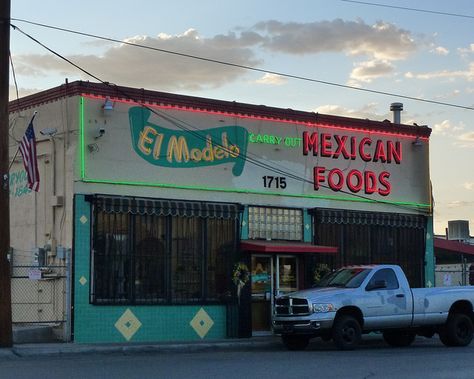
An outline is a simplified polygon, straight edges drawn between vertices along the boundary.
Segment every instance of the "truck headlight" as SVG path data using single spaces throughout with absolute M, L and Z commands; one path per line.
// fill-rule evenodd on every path
M 312 304 L 313 312 L 316 313 L 323 313 L 335 311 L 335 308 L 333 304 L 323 303 L 324 304 L 318 303 L 314 303 Z

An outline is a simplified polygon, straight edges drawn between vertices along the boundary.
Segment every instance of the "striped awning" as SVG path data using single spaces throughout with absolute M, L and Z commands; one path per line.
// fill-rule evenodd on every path
M 228 219 L 237 219 L 242 211 L 241 204 L 206 202 L 158 199 L 114 196 L 100 196 L 98 195 L 93 197 L 92 202 L 98 210 L 107 213 L 125 213 L 143 215 L 168 216 L 193 217 Z
M 327 209 L 316 208 L 309 211 L 309 212 L 314 215 L 316 223 L 327 224 L 339 224 L 362 225 L 368 225 L 411 228 L 422 229 L 426 228 L 426 217 L 419 215 L 393 213 L 373 212 Z

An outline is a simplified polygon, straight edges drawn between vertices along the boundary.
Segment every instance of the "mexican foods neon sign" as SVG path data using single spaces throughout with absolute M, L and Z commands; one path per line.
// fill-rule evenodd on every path
M 310 133 L 306 131 L 303 134 L 303 155 L 308 156 L 312 151 L 312 155 L 336 159 L 353 160 L 359 159 L 365 162 L 379 162 L 385 164 L 400 164 L 403 158 L 402 151 L 402 144 L 398 141 L 374 139 L 367 137 L 357 138 L 359 137 L 316 132 Z M 352 169 L 346 172 L 338 168 L 328 169 L 323 166 L 314 166 L 313 173 L 314 190 L 319 190 L 321 186 L 328 187 L 335 192 L 340 191 L 345 187 L 355 194 L 362 191 L 366 194 L 372 194 L 377 193 L 382 196 L 388 196 L 391 191 L 390 172 L 384 170 L 378 173 L 370 170 L 361 171 L 356 169 Z

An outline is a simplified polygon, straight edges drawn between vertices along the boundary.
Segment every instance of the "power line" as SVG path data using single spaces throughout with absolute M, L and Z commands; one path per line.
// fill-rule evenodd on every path
M 352 0 L 341 0 L 339 1 L 350 3 L 360 4 L 365 5 L 381 7 L 396 9 L 411 11 L 426 13 L 449 16 L 465 18 L 474 19 L 474 16 L 462 14 L 445 12 L 440 11 L 436 11 L 425 9 L 405 7 L 385 4 L 369 2 Z
M 30 35 L 19 28 L 13 25 L 11 26 L 59 58 L 64 60 L 75 67 L 79 70 L 97 80 L 101 83 L 114 89 L 126 98 L 131 100 L 140 106 L 148 110 L 157 116 L 166 120 L 180 129 L 190 133 L 203 141 L 208 141 L 205 137 L 198 133 L 199 129 L 193 125 L 174 116 L 166 114 L 160 110 L 152 108 L 135 99 L 126 92 L 115 85 L 101 79 L 45 45 Z M 247 158 L 238 156 L 239 159 L 244 159 L 255 166 L 266 169 L 275 173 L 286 176 L 297 181 L 314 185 L 314 181 L 308 179 L 293 173 L 286 168 L 280 169 L 262 161 L 261 158 L 254 154 L 258 159 L 250 157 L 248 153 Z M 413 208 L 407 205 L 399 204 L 395 204 L 385 201 L 371 198 L 344 190 L 339 190 L 339 192 L 352 197 L 375 203 L 388 204 L 401 208 L 413 210 Z M 217 143 L 214 144 L 227 152 L 228 148 Z M 329 185 L 319 184 L 322 188 L 330 189 Z
M 427 103 L 457 108 L 469 110 L 474 110 L 474 107 L 439 101 L 395 93 L 353 86 L 292 74 L 271 70 L 258 68 L 210 58 L 203 57 L 185 53 L 179 52 L 138 44 L 97 35 L 54 26 L 30 21 L 22 19 L 12 18 L 12 20 L 42 27 L 74 34 L 126 45 L 159 52 L 182 57 L 203 61 L 256 72 L 275 75 L 288 78 L 326 85 L 363 92 L 405 99 Z M 11 24 L 14 29 L 18 29 L 22 34 L 27 34 L 16 26 Z M 74 66 L 84 72 L 81 68 L 69 61 Z M 50 49 L 42 45 L 42 46 L 52 53 Z M 67 57 L 62 59 L 68 61 Z M 93 77 L 101 81 L 93 75 L 90 76 Z M 29 38 L 34 39 L 30 35 Z

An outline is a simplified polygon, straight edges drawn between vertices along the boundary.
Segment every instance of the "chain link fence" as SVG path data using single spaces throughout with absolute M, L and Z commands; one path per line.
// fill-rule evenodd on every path
M 12 289 L 12 322 L 15 324 L 26 324 L 65 323 L 67 317 L 66 313 L 67 283 L 67 266 L 50 266 L 46 267 L 30 266 L 12 266 L 11 291 Z
M 437 264 L 435 270 L 435 286 L 439 287 L 456 286 L 474 285 L 474 264 L 466 263 L 459 263 L 457 264 Z

